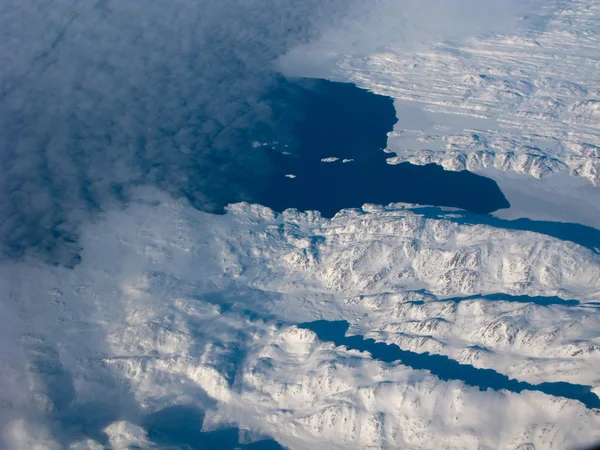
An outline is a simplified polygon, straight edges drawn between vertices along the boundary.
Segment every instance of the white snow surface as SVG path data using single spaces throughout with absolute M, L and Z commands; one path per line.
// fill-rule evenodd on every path
M 478 170 L 486 168 L 513 171 L 539 178 L 563 171 L 587 180 L 596 186 L 600 185 L 600 74 L 598 62 L 600 55 L 600 2 L 593 0 L 553 0 L 542 3 L 532 16 L 539 23 L 535 26 L 526 21 L 510 33 L 490 33 L 482 36 L 449 34 L 452 39 L 441 41 L 436 45 L 416 46 L 408 44 L 402 34 L 388 31 L 387 38 L 377 50 L 333 52 L 325 40 L 302 46 L 291 51 L 289 58 L 294 64 L 284 58 L 281 65 L 284 71 L 296 75 L 307 73 L 355 83 L 359 86 L 395 98 L 400 120 L 389 138 L 388 151 L 397 154 L 388 160 L 392 164 L 407 161 L 417 164 L 437 163 L 449 170 Z M 311 60 L 318 59 L 315 55 L 323 55 L 321 65 L 307 67 Z M 363 36 L 359 34 L 354 39 L 359 42 Z
M 65 430 L 47 425 L 55 412 L 87 404 L 114 404 L 128 414 L 104 428 L 114 449 L 148 442 L 144 430 L 134 423 L 141 416 L 175 404 L 196 404 L 208 410 L 205 427 L 234 422 L 244 429 L 257 430 L 292 448 L 556 448 L 591 442 L 600 437 L 600 413 L 576 401 L 535 392 L 481 391 L 458 380 L 443 381 L 426 371 L 378 361 L 366 354 L 321 342 L 313 332 L 295 327 L 298 322 L 323 318 L 349 320 L 352 330 L 412 351 L 444 354 L 463 363 L 496 370 L 524 382 L 565 381 L 599 387 L 600 319 L 596 302 L 600 300 L 600 255 L 579 246 L 536 233 L 493 228 L 422 217 L 408 204 L 345 210 L 329 221 L 317 214 L 289 210 L 280 216 L 260 205 L 234 204 L 223 217 L 207 214 L 148 189 L 124 211 L 113 211 L 82 229 L 82 262 L 73 269 L 38 265 L 32 282 L 31 265 L 4 261 L 0 272 L 5 320 L 16 328 L 5 332 L 6 348 L 20 349 L 3 359 L 1 396 L 4 443 L 10 448 L 37 448 L 61 448 L 51 442 L 65 442 Z M 457 303 L 443 300 L 448 297 L 504 292 L 580 300 L 580 306 L 547 306 L 475 299 Z M 67 403 L 51 389 L 70 384 L 71 396 Z M 68 442 L 72 448 L 94 448 L 95 442 Z

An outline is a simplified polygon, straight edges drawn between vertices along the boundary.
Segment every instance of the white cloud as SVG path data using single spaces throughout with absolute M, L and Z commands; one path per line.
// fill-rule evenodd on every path
M 197 206 L 207 210 L 219 210 L 227 200 L 242 200 L 267 168 L 260 152 L 250 151 L 253 140 L 289 140 L 289 130 L 270 116 L 270 104 L 263 97 L 275 79 L 271 64 L 292 45 L 305 42 L 345 14 L 347 2 L 340 0 L 259 0 L 247 1 L 235 0 L 119 1 L 79 2 L 71 0 L 54 0 L 42 4 L 28 0 L 10 0 L 0 3 L 0 37 L 4 43 L 0 52 L 0 141 L 2 168 L 0 206 L 2 251 L 15 257 L 33 250 L 43 254 L 47 261 L 73 265 L 77 263 L 76 225 L 89 214 L 125 201 L 132 185 L 154 184 L 177 195 L 186 194 Z
M 13 450 L 58 450 L 62 447 L 52 437 L 50 432 L 45 426 L 35 423 L 28 422 L 23 419 L 18 419 L 10 422 L 3 428 L 1 438 L 6 448 Z
M 291 48 L 279 61 L 279 66 L 284 73 L 299 76 L 323 76 L 337 73 L 334 67 L 336 62 L 349 53 L 358 57 L 384 51 L 390 48 L 397 48 L 407 51 L 427 49 L 435 44 L 450 40 L 470 38 L 497 33 L 510 33 L 520 27 L 533 31 L 539 31 L 544 22 L 542 14 L 544 2 L 537 0 L 378 0 L 370 2 L 352 2 L 347 14 L 335 26 L 323 32 L 319 38 Z
M 186 195 L 195 205 L 211 212 L 221 209 L 224 203 L 251 199 L 250 186 L 260 188 L 261 174 L 269 168 L 261 152 L 251 151 L 252 141 L 293 141 L 285 124 L 270 117 L 270 103 L 263 98 L 274 80 L 273 67 L 277 59 L 288 52 L 287 63 L 309 67 L 313 62 L 296 52 L 300 45 L 323 46 L 330 52 L 367 51 L 399 41 L 402 45 L 472 32 L 488 31 L 495 25 L 504 30 L 530 2 L 502 1 L 380 0 L 373 2 L 334 0 L 267 0 L 239 1 L 179 0 L 171 2 L 152 0 L 144 2 L 104 0 L 96 3 L 55 0 L 40 5 L 30 0 L 7 0 L 0 4 L 0 37 L 4 43 L 0 52 L 0 140 L 2 171 L 0 205 L 0 242 L 3 252 L 15 258 L 34 251 L 51 263 L 73 265 L 78 263 L 77 226 L 87 215 L 126 201 L 132 185 L 155 184 L 177 195 Z

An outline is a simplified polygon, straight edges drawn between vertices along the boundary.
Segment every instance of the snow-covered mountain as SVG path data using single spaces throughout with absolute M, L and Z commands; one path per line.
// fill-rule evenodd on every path
M 425 110 L 424 119 L 414 127 L 401 118 L 389 140 L 388 149 L 398 155 L 390 159 L 391 163 L 409 161 L 415 164 L 439 163 L 449 170 L 476 170 L 491 167 L 501 170 L 510 170 L 540 178 L 564 170 L 575 176 L 583 177 L 596 185 L 600 185 L 600 79 L 598 73 L 598 55 L 600 6 L 597 1 L 582 0 L 564 1 L 558 0 L 543 3 L 536 13 L 539 26 L 529 27 L 526 22 L 514 33 L 448 41 L 433 47 L 414 48 L 402 40 L 387 45 L 384 51 L 363 54 L 347 53 L 338 58 L 334 69 L 329 67 L 320 69 L 332 78 L 351 81 L 360 86 L 397 99 L 399 114 L 409 105 L 408 119 L 414 113 L 415 105 Z M 304 50 L 307 54 L 325 52 L 323 43 L 317 43 Z
M 5 262 L 2 267 L 3 305 L 20 334 L 4 333 L 20 351 L 3 369 L 3 415 L 13 417 L 4 435 L 8 442 L 17 442 L 22 435 L 54 438 L 56 448 L 66 444 L 93 449 L 92 443 L 64 441 L 78 430 L 52 429 L 52 421 L 95 408 L 107 417 L 108 432 L 127 434 L 111 440 L 149 439 L 135 430 L 145 415 L 175 404 L 197 404 L 207 411 L 205 428 L 234 422 L 273 437 L 292 448 L 541 448 L 560 448 L 597 439 L 600 416 L 579 401 L 534 391 L 480 390 L 457 379 L 443 381 L 430 373 L 401 364 L 379 362 L 368 354 L 320 341 L 312 331 L 297 328 L 297 323 L 318 319 L 350 321 L 350 334 L 358 333 L 419 353 L 442 354 L 463 364 L 492 369 L 513 379 L 534 384 L 559 381 L 590 386 L 598 393 L 599 338 L 600 256 L 592 250 L 537 233 L 458 224 L 451 220 L 424 217 L 408 204 L 343 211 L 331 220 L 291 210 L 279 216 L 267 208 L 246 204 L 232 205 L 225 216 L 208 215 L 163 195 L 148 192 L 125 211 L 114 211 L 82 230 L 82 262 L 73 269 L 39 266 L 31 284 L 29 268 Z M 536 296 L 555 299 L 546 306 L 536 303 Z M 38 423 L 22 423 L 21 416 L 38 417 Z M 510 301 L 518 295 L 531 295 L 529 302 Z M 505 299 L 485 299 L 490 294 L 505 293 Z

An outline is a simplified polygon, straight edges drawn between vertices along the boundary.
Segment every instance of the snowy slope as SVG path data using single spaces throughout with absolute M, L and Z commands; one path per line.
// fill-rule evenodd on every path
M 397 110 L 412 108 L 407 115 L 409 120 L 417 107 L 424 110 L 422 123 L 412 126 L 401 117 L 388 143 L 389 150 L 397 154 L 389 162 L 409 161 L 417 164 L 438 163 L 450 170 L 493 168 L 527 174 L 539 178 L 562 171 L 587 179 L 595 185 L 600 185 L 600 81 L 598 61 L 600 54 L 600 2 L 587 0 L 544 2 L 533 15 L 539 23 L 536 27 L 526 21 L 514 32 L 474 37 L 461 37 L 432 46 L 413 46 L 393 33 L 379 50 L 363 53 L 349 51 L 331 57 L 315 71 L 331 78 L 354 82 L 359 86 L 397 99 Z M 316 42 L 297 50 L 306 61 L 331 51 L 326 42 Z M 295 74 L 302 74 L 302 68 L 297 64 L 290 70 Z
M 82 263 L 72 270 L 39 265 L 30 284 L 30 269 L 14 263 L 2 263 L 3 304 L 13 308 L 11 321 L 17 328 L 11 338 L 20 352 L 3 369 L 3 405 L 2 418 L 10 421 L 3 437 L 12 449 L 23 435 L 54 441 L 59 445 L 92 445 L 72 430 L 50 425 L 57 419 L 91 408 L 105 411 L 111 442 L 143 442 L 146 437 L 136 424 L 145 415 L 174 404 L 197 404 L 207 411 L 205 427 L 234 422 L 269 435 L 291 448 L 443 448 L 442 441 L 450 448 L 517 448 L 528 443 L 538 448 L 563 448 L 568 444 L 598 439 L 599 413 L 577 401 L 536 392 L 481 391 L 458 380 L 443 381 L 425 371 L 375 361 L 369 355 L 320 342 L 314 333 L 293 326 L 303 320 L 344 318 L 352 323 L 351 333 L 360 332 L 413 351 L 444 354 L 467 364 L 496 370 L 524 382 L 561 381 L 599 387 L 600 344 L 597 335 L 600 319 L 594 301 L 599 301 L 600 256 L 588 249 L 535 233 L 466 225 L 419 216 L 408 205 L 343 212 L 329 221 L 316 214 L 289 211 L 279 217 L 267 208 L 245 204 L 232 205 L 226 216 L 209 215 L 158 194 L 146 192 L 143 200 L 122 211 L 115 211 L 82 229 Z M 443 298 L 501 293 L 562 297 L 582 303 L 549 306 L 476 299 L 454 303 Z

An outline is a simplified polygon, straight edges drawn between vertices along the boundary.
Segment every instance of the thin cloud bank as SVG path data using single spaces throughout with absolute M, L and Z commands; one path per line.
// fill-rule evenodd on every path
M 519 28 L 526 28 L 533 32 L 538 32 L 544 23 L 544 2 L 537 0 L 387 0 L 376 0 L 372 2 L 354 2 L 337 26 L 324 31 L 319 37 L 308 43 L 293 47 L 279 60 L 279 67 L 284 73 L 295 76 L 318 76 L 331 70 L 340 56 L 344 54 L 366 55 L 392 48 L 408 51 L 421 49 L 450 40 L 472 38 L 482 35 L 510 33 Z
M 290 75 L 310 75 L 308 68 L 325 56 L 349 51 L 368 52 L 395 42 L 407 46 L 426 41 L 511 28 L 535 2 L 504 1 L 378 0 L 373 2 L 333 0 L 266 0 L 213 2 L 206 0 L 99 1 L 94 3 L 65 0 L 45 2 L 7 0 L 0 4 L 0 148 L 0 165 L 3 175 L 0 185 L 0 241 L 3 253 L 12 257 L 42 252 L 46 261 L 73 266 L 78 263 L 77 226 L 88 214 L 123 204 L 132 185 L 155 184 L 177 196 L 185 196 L 198 208 L 216 213 L 229 201 L 252 200 L 251 186 L 260 190 L 260 174 L 270 169 L 263 153 L 249 144 L 256 140 L 286 141 L 292 146 L 293 138 L 285 123 L 277 121 L 265 96 L 276 77 L 273 67 L 279 58 L 286 56 L 280 66 Z
M 289 138 L 288 132 L 277 124 L 264 97 L 276 76 L 271 68 L 274 60 L 292 46 L 309 41 L 324 25 L 333 26 L 346 12 L 345 0 L 240 1 L 174 0 L 80 2 L 68 0 L 44 2 L 8 0 L 0 5 L 0 37 L 4 43 L 0 52 L 0 153 L 2 173 L 0 205 L 2 253 L 15 257 L 34 252 L 44 252 L 49 262 L 76 265 L 78 250 L 75 228 L 88 214 L 123 204 L 132 185 L 155 184 L 177 196 L 185 195 L 197 208 L 217 212 L 226 201 L 244 199 L 244 189 L 269 167 L 259 150 L 252 151 L 251 141 Z

